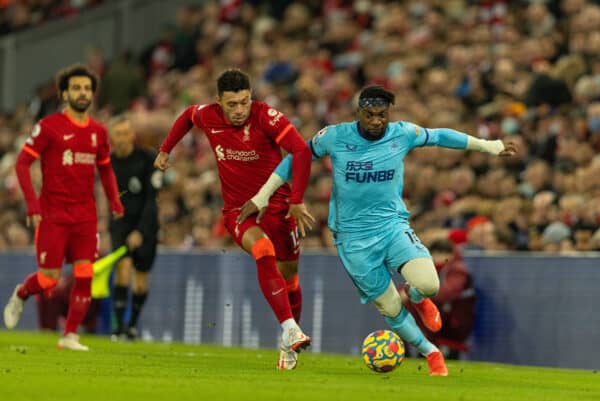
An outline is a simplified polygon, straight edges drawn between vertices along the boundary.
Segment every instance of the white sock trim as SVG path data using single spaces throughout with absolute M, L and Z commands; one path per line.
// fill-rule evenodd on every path
M 294 328 L 298 327 L 296 321 L 292 318 L 291 318 L 281 322 L 281 326 L 284 331 L 287 331 Z

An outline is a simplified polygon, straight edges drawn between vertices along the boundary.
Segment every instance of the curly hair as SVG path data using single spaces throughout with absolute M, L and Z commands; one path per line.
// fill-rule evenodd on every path
M 92 85 L 92 92 L 96 92 L 99 80 L 97 76 L 88 66 L 81 64 L 74 64 L 60 70 L 56 76 L 56 84 L 58 91 L 60 97 L 63 91 L 68 90 L 69 82 L 70 78 L 82 76 L 90 78 Z

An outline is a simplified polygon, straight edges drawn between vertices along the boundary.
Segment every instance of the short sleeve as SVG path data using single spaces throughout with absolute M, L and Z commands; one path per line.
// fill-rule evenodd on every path
M 335 143 L 335 130 L 332 126 L 327 126 L 319 131 L 309 142 L 309 146 L 312 152 L 314 157 L 319 158 L 329 154 L 331 154 L 333 147 Z
M 264 104 L 260 109 L 260 119 L 262 128 L 266 135 L 273 139 L 278 145 L 283 139 L 294 127 L 284 114 L 276 109 Z
M 418 147 L 426 146 L 429 140 L 429 133 L 426 128 L 424 128 L 412 123 L 404 123 L 404 129 L 406 134 L 409 139 L 410 146 L 411 148 Z
M 33 128 L 31 134 L 23 146 L 23 150 L 28 153 L 35 158 L 39 157 L 49 145 L 51 141 L 51 133 L 44 121 L 40 120 Z
M 197 105 L 193 105 L 189 107 L 190 111 L 190 120 L 193 124 L 199 128 L 204 129 L 203 123 L 202 120 L 202 113 L 207 112 L 205 111 L 209 109 L 205 109 L 208 104 L 201 104 Z

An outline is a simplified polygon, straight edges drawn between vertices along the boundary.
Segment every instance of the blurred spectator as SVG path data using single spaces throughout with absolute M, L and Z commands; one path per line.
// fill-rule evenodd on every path
M 566 253 L 573 250 L 573 243 L 571 239 L 571 229 L 565 224 L 561 222 L 553 222 L 545 228 L 542 234 L 543 251 L 554 253 Z
M 429 247 L 432 257 L 440 278 L 440 286 L 438 294 L 431 299 L 439 309 L 443 321 L 442 329 L 436 333 L 430 332 L 420 324 L 424 332 L 431 341 L 439 347 L 447 359 L 460 359 L 460 354 L 468 351 L 467 341 L 473 329 L 475 320 L 475 309 L 476 295 L 471 276 L 463 262 L 460 253 L 450 240 L 441 239 L 433 242 Z
M 62 18 L 73 15 L 84 9 L 100 4 L 104 0 L 82 0 L 72 1 L 56 0 L 34 1 L 4 0 L 0 0 L 0 35 L 18 31 L 42 24 L 50 20 Z
M 97 115 L 104 120 L 121 109 L 127 109 L 142 144 L 156 147 L 176 116 L 189 104 L 208 104 L 215 98 L 214 75 L 228 67 L 241 67 L 252 73 L 256 95 L 287 114 L 306 139 L 316 134 L 318 127 L 352 119 L 356 107 L 351 96 L 365 84 L 381 83 L 403 98 L 390 112 L 391 118 L 415 121 L 424 127 L 445 126 L 488 139 L 509 139 L 517 144 L 519 155 L 505 161 L 474 152 L 462 159 L 456 151 L 431 148 L 414 151 L 406 159 L 404 200 L 411 205 L 413 227 L 429 240 L 444 238 L 451 230 L 460 230 L 468 240 L 465 247 L 486 250 L 558 251 L 600 249 L 597 233 L 600 211 L 600 159 L 593 159 L 600 151 L 600 6 L 593 0 L 509 2 L 502 0 L 440 2 L 431 0 L 403 3 L 390 0 L 245 2 L 211 0 L 198 5 L 184 6 L 171 17 L 175 24 L 162 27 L 160 38 L 124 64 L 122 59 L 105 61 L 98 52 L 88 51 L 86 59 L 104 73 L 103 107 Z M 197 247 L 215 249 L 232 245 L 218 217 L 222 202 L 211 149 L 203 137 L 189 135 L 173 153 L 174 170 L 168 173 L 159 212 L 161 244 L 180 248 Z M 28 105 L 0 117 L 0 218 L 0 249 L 31 243 L 32 234 L 23 228 L 24 216 L 12 168 L 16 152 L 30 133 L 35 120 L 55 110 L 58 104 L 51 85 L 42 84 Z M 71 13 L 96 4 L 101 1 L 65 2 L 5 2 L 0 16 L 0 32 L 27 29 L 54 17 Z M 330 169 L 327 159 L 313 163 L 311 183 L 304 199 L 320 223 L 303 243 L 303 247 L 331 249 L 330 235 L 325 224 L 329 199 Z M 569 237 L 557 245 L 554 228 L 547 230 L 554 223 L 562 223 L 571 231 Z M 138 68 L 144 71 L 143 83 L 131 73 Z M 468 224 L 476 216 L 481 224 Z
M 99 103 L 101 107 L 108 107 L 111 114 L 119 114 L 128 109 L 133 101 L 144 95 L 145 83 L 141 68 L 137 64 L 133 62 L 133 54 L 129 51 L 125 51 L 115 60 L 111 62 L 102 78 L 102 86 L 99 99 Z

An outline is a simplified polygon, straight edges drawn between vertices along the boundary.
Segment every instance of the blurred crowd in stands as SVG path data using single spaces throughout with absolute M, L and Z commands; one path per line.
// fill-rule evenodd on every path
M 354 95 L 364 84 L 383 84 L 398 96 L 391 114 L 392 120 L 410 120 L 424 127 L 450 127 L 482 138 L 511 140 L 518 145 L 519 155 L 507 161 L 483 154 L 432 148 L 415 149 L 406 159 L 404 199 L 412 213 L 412 225 L 426 245 L 443 238 L 472 249 L 565 252 L 600 250 L 600 57 L 600 4 L 590 0 L 542 1 L 461 0 L 399 1 L 369 0 L 273 1 L 208 1 L 203 5 L 181 7 L 173 25 L 161 27 L 161 37 L 139 54 L 126 53 L 107 61 L 99 49 L 88 49 L 85 60 L 103 77 L 95 114 L 101 121 L 125 111 L 133 122 L 141 142 L 156 149 L 176 117 L 188 104 L 213 102 L 215 95 L 215 77 L 224 69 L 236 65 L 252 76 L 255 96 L 276 107 L 289 117 L 306 139 L 326 125 L 354 119 Z M 174 166 L 165 176 L 165 188 L 160 194 L 161 243 L 169 247 L 216 249 L 232 246 L 221 222 L 219 182 L 211 149 L 202 135 L 188 135 L 172 155 Z M 13 169 L 16 154 L 30 132 L 35 120 L 59 108 L 53 84 L 42 85 L 30 103 L 0 117 L 0 250 L 30 246 L 32 235 L 23 225 L 25 210 Z M 330 167 L 327 160 L 313 163 L 311 184 L 304 198 L 319 224 L 303 242 L 304 249 L 333 248 L 326 224 L 330 183 Z M 100 213 L 106 215 L 106 207 L 100 202 Z
M 0 0 L 0 36 L 9 33 L 20 31 L 43 24 L 51 20 L 57 20 L 63 18 L 73 17 L 83 10 L 111 0 Z

